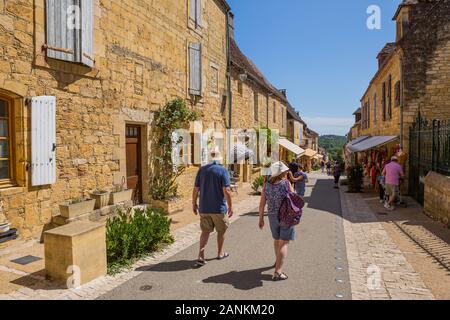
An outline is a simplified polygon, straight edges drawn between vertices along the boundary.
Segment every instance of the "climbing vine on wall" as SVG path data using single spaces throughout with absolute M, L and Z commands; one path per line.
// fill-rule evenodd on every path
M 178 98 L 166 104 L 155 115 L 156 139 L 156 143 L 158 147 L 153 156 L 154 174 L 151 183 L 151 195 L 154 200 L 170 200 L 178 197 L 178 188 L 177 179 L 184 171 L 185 167 L 174 164 L 172 157 L 174 146 L 183 142 L 183 138 L 178 136 L 174 142 L 174 131 L 187 127 L 189 123 L 198 119 L 198 114 L 187 107 L 185 100 Z

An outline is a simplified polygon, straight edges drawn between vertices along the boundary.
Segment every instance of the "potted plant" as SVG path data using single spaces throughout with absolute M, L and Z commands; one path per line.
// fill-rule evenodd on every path
M 114 192 L 111 192 L 109 202 L 110 205 L 115 205 L 129 201 L 131 201 L 133 193 L 133 189 L 126 189 L 121 185 L 116 186 L 116 187 Z
M 155 151 L 153 159 L 154 169 L 154 176 L 150 181 L 151 205 L 156 208 L 162 209 L 167 214 L 171 214 L 183 210 L 183 202 L 179 199 L 177 178 L 184 172 L 185 167 L 174 164 L 172 156 L 175 145 L 183 143 L 183 138 L 181 137 L 175 139 L 173 133 L 177 130 L 184 128 L 191 122 L 197 120 L 198 115 L 187 108 L 186 103 L 183 99 L 177 98 L 167 104 L 155 114 L 155 141 L 159 148 Z
M 109 203 L 110 199 L 110 195 L 108 191 L 102 190 L 97 190 L 91 193 L 91 197 L 95 200 L 95 209 L 100 209 L 107 206 Z
M 96 203 L 95 199 L 86 199 L 78 198 L 80 199 L 76 199 L 66 202 L 68 203 L 62 204 L 60 206 L 60 212 L 62 217 L 67 219 L 71 219 L 91 212 L 94 211 L 95 203 Z
M 265 178 L 262 176 L 260 176 L 254 180 L 251 187 L 255 192 L 256 194 L 260 195 L 262 191 L 263 185 L 264 187 Z

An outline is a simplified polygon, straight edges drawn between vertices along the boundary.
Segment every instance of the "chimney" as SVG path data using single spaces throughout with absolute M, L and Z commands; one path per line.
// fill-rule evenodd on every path
M 235 29 L 234 24 L 234 14 L 230 11 L 228 15 L 228 23 L 230 36 L 233 40 L 234 38 L 234 33 Z

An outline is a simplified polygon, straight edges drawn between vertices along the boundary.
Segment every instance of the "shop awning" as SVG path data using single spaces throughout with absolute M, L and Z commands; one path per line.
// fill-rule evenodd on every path
M 309 149 L 306 149 L 304 154 L 301 156 L 305 156 L 311 158 L 312 158 L 318 154 L 319 153 L 313 150 L 308 148 Z
M 362 152 L 381 146 L 394 141 L 398 139 L 398 136 L 375 136 L 364 140 L 358 143 L 348 146 L 349 150 L 354 153 L 358 152 Z
M 294 153 L 297 157 L 303 155 L 305 152 L 305 150 L 298 146 L 288 140 L 284 138 L 280 138 L 279 141 L 280 146 Z
M 324 156 L 320 154 L 317 154 L 313 157 L 318 160 L 321 160 L 325 157 Z
M 356 138 L 348 143 L 347 145 L 350 146 L 357 144 L 361 142 L 370 138 L 370 136 L 362 136 L 357 138 Z

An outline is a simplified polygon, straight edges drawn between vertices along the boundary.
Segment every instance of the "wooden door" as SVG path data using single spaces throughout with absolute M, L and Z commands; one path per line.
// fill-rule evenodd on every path
M 141 127 L 137 125 L 126 125 L 126 156 L 127 178 L 127 182 L 128 188 L 134 190 L 133 195 L 133 200 L 135 204 L 141 204 L 143 199 L 142 194 L 142 173 L 141 158 L 142 154 L 141 145 Z

